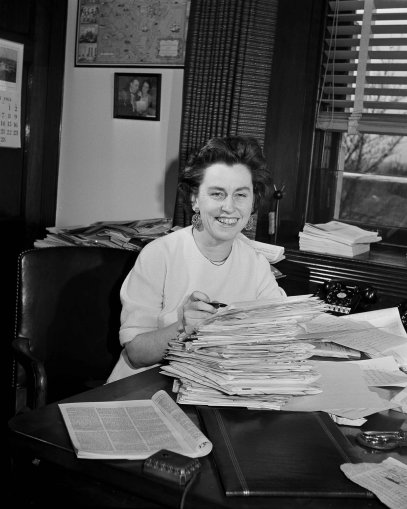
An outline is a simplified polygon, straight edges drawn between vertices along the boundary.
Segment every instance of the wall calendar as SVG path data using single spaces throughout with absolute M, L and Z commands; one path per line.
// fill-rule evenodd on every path
M 0 147 L 17 148 L 21 148 L 21 94 L 23 53 L 24 45 L 6 40 L 0 39 Z

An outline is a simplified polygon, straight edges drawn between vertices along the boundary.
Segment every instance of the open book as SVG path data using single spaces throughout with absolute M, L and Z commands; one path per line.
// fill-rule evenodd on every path
M 164 390 L 160 390 L 154 394 L 151 400 L 70 403 L 58 404 L 72 443 L 78 458 L 99 459 L 145 459 L 161 449 L 166 449 L 193 458 L 205 456 L 211 452 L 212 444 L 192 421 Z

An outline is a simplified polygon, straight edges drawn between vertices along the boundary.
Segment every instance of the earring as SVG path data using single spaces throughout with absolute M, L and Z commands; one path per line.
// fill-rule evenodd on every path
M 254 215 L 251 215 L 245 227 L 244 226 L 244 230 L 248 231 L 252 231 L 254 229 L 255 225 L 255 219 Z
M 199 210 L 195 210 L 193 215 L 192 218 L 192 226 L 198 231 L 202 231 L 203 229 L 203 225 L 201 217 L 200 212 Z

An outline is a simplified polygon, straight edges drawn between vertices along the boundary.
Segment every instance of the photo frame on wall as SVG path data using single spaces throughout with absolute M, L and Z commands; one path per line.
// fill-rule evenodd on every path
M 189 14 L 191 0 L 160 0 L 156 2 L 149 0 L 108 0 L 78 0 L 75 55 L 75 67 L 82 67 L 169 67 L 182 68 L 184 64 Z
M 161 74 L 131 73 L 114 73 L 114 100 L 113 117 L 118 118 L 138 120 L 147 120 L 156 121 L 160 119 L 161 89 Z

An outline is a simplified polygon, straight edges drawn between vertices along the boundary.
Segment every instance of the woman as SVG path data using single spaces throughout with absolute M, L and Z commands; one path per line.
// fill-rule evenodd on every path
M 217 309 L 209 303 L 216 300 L 227 304 L 232 302 L 258 299 L 285 298 L 285 293 L 277 284 L 267 260 L 243 240 L 241 232 L 248 224 L 261 198 L 265 193 L 269 179 L 260 145 L 251 137 L 232 136 L 224 138 L 213 138 L 198 152 L 190 158 L 180 181 L 179 188 L 194 212 L 192 225 L 159 238 L 146 245 L 140 253 L 133 268 L 125 279 L 121 291 L 122 306 L 120 340 L 124 348 L 108 382 L 127 376 L 160 362 L 165 354 L 169 340 L 191 333 L 201 321 L 215 313 Z
M 144 80 L 141 87 L 140 96 L 136 106 L 137 114 L 142 116 L 146 116 L 151 113 L 152 101 L 152 96 L 150 93 L 151 86 L 149 80 Z

